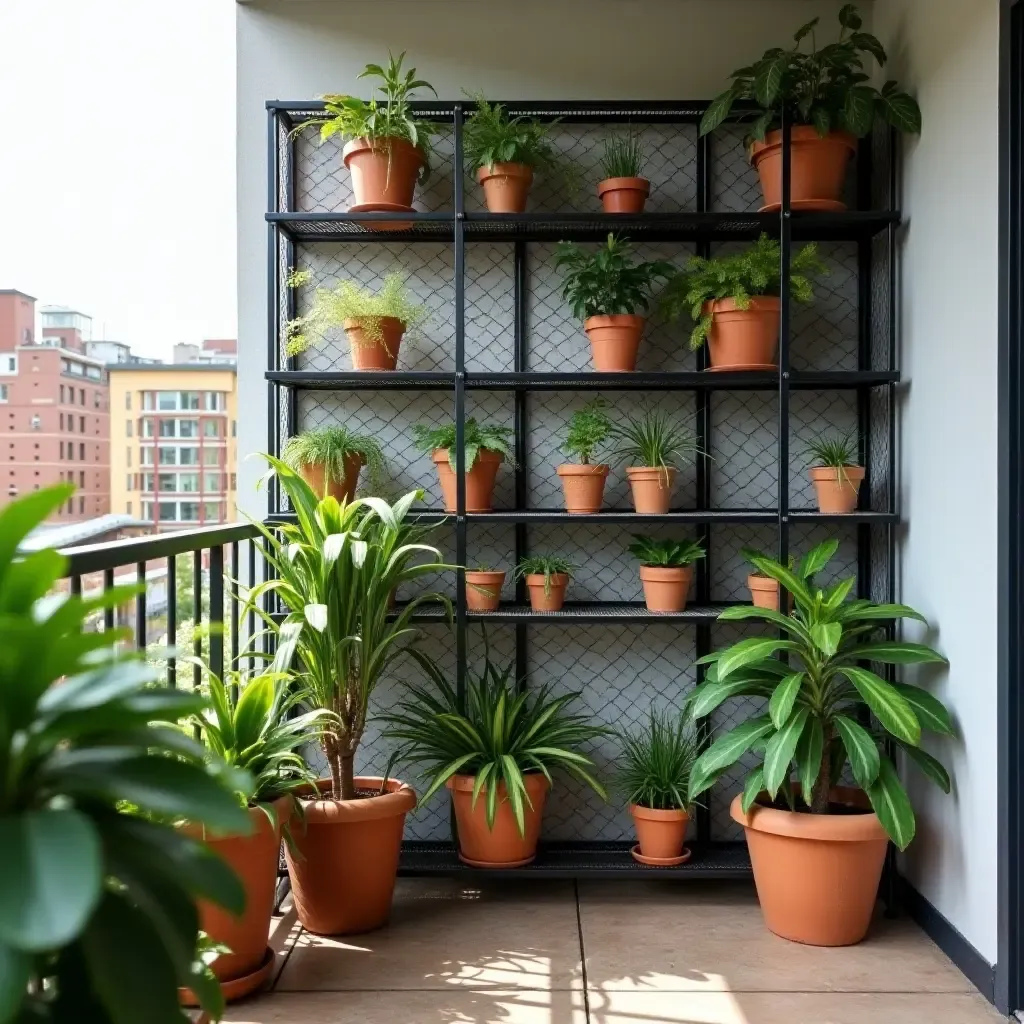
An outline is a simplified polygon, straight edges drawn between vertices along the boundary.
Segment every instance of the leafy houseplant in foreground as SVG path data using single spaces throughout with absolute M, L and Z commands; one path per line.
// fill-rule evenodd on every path
M 752 159 L 759 172 L 767 209 L 778 209 L 781 204 L 781 128 L 783 114 L 792 126 L 792 201 L 795 209 L 845 209 L 841 196 L 847 161 L 856 148 L 856 138 L 867 135 L 879 119 L 906 133 L 921 133 L 921 113 L 917 102 L 890 80 L 880 90 L 871 85 L 864 61 L 870 56 L 883 68 L 888 57 L 878 38 L 862 30 L 862 21 L 855 4 L 846 4 L 839 12 L 840 29 L 837 41 L 817 47 L 817 17 L 796 31 L 793 48 L 769 48 L 757 62 L 732 73 L 733 84 L 711 103 L 701 122 L 701 135 L 716 129 L 729 115 L 736 101 L 753 101 L 759 108 L 747 139 L 752 145 Z M 805 39 L 810 42 L 810 50 L 803 49 Z
M 834 436 L 819 438 L 809 444 L 805 452 L 815 460 L 809 473 L 817 495 L 819 511 L 827 513 L 850 513 L 856 508 L 860 486 L 865 476 L 865 469 L 857 463 L 858 445 L 855 436 Z
M 567 511 L 571 514 L 592 514 L 600 511 L 609 468 L 607 464 L 592 464 L 595 455 L 612 433 L 612 425 L 606 413 L 607 403 L 599 397 L 589 402 L 571 417 L 565 441 L 562 446 L 563 452 L 579 461 L 560 465 L 556 469 L 563 488 Z
M 515 571 L 515 578 L 523 578 L 526 583 L 533 612 L 559 611 L 563 605 L 567 586 L 575 568 L 566 558 L 556 555 L 543 554 L 526 557 L 520 560 Z
M 575 317 L 582 320 L 591 344 L 595 369 L 602 372 L 633 371 L 645 322 L 644 312 L 649 307 L 652 291 L 657 282 L 670 276 L 676 268 L 666 261 L 637 262 L 630 241 L 609 234 L 607 242 L 596 251 L 587 251 L 575 243 L 559 242 L 556 251 L 556 264 L 564 273 L 563 297 L 569 304 Z
M 370 486 L 373 493 L 379 494 L 383 488 L 386 465 L 380 443 L 372 436 L 359 434 L 340 424 L 306 431 L 289 439 L 283 448 L 282 459 L 307 482 L 318 496 L 330 494 L 339 501 L 350 501 L 355 496 L 360 470 L 363 465 L 369 466 Z
M 601 165 L 605 177 L 598 185 L 598 194 L 601 199 L 605 213 L 642 213 L 650 190 L 650 182 L 641 176 L 644 160 L 643 146 L 639 136 L 631 132 L 606 140 Z
M 487 424 L 480 426 L 473 417 L 464 422 L 463 454 L 464 458 L 466 511 L 470 513 L 491 512 L 493 503 L 493 494 L 498 468 L 504 459 L 513 457 L 510 441 L 511 429 Z M 457 477 L 456 424 L 448 423 L 440 427 L 417 425 L 414 429 L 414 441 L 418 449 L 431 455 L 437 469 L 443 496 L 444 511 L 457 512 Z
M 642 536 L 636 536 L 628 551 L 641 562 L 639 571 L 648 610 L 654 612 L 680 612 L 685 609 L 692 576 L 692 563 L 705 555 L 704 549 L 698 542 L 675 540 L 658 540 Z
M 918 686 L 890 682 L 863 665 L 945 664 L 945 659 L 928 646 L 880 636 L 895 619 L 924 619 L 911 608 L 900 605 L 877 605 L 865 600 L 847 600 L 856 580 L 849 577 L 825 589 L 816 585 L 815 576 L 825 568 L 839 546 L 835 540 L 816 547 L 803 558 L 796 572 L 768 558 L 753 557 L 755 568 L 780 582 L 795 600 L 791 615 L 746 605 L 723 611 L 719 621 L 761 620 L 772 635 L 746 639 L 700 660 L 708 665 L 707 680 L 694 690 L 690 706 L 694 718 L 704 717 L 730 698 L 768 699 L 767 710 L 718 737 L 696 763 L 690 796 L 697 797 L 743 757 L 753 754 L 758 765 L 748 775 L 743 794 L 732 803 L 732 816 L 746 829 L 759 895 L 768 927 L 782 936 L 818 945 L 844 945 L 859 941 L 868 929 L 889 837 L 903 851 L 914 837 L 916 818 L 885 744 L 890 739 L 947 793 L 950 783 L 944 767 L 921 747 L 922 731 L 952 735 L 950 716 L 939 700 Z M 858 791 L 836 785 L 848 765 Z M 870 712 L 878 727 L 862 725 L 862 712 Z M 839 887 L 845 893 L 840 905 L 834 897 Z
M 669 510 L 672 492 L 679 465 L 692 461 L 699 448 L 692 433 L 665 413 L 655 409 L 638 418 L 632 417 L 612 429 L 618 443 L 612 458 L 628 462 L 626 471 L 636 512 L 642 514 L 664 514 Z

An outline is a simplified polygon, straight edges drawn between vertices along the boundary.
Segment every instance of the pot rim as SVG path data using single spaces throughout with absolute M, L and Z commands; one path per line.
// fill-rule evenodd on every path
M 771 577 L 767 577 L 752 573 L 748 575 L 748 586 L 752 589 L 778 590 L 779 586 L 779 582 Z
M 493 461 L 499 463 L 504 460 L 504 454 L 485 448 L 480 448 L 477 454 L 476 462 L 484 461 L 489 462 Z M 437 448 L 432 451 L 432 459 L 436 464 L 449 463 L 448 456 L 448 450 L 443 448 Z
M 797 124 L 792 126 L 792 141 L 806 143 L 841 144 L 854 153 L 858 145 L 857 138 L 852 133 L 841 130 L 832 130 L 824 137 L 820 136 L 814 126 L 809 124 Z M 765 140 L 759 141 L 755 140 L 751 145 L 752 156 L 757 157 L 771 149 L 779 149 L 782 145 L 782 129 L 776 129 L 766 133 Z
M 765 313 L 778 313 L 781 307 L 781 297 L 765 295 L 750 296 L 750 307 L 745 310 L 739 308 L 734 299 L 730 298 L 711 300 L 703 304 L 702 311 L 716 314 L 721 313 L 735 313 L 743 315 L 757 315 Z
M 620 190 L 641 191 L 649 195 L 651 188 L 650 180 L 642 176 L 607 177 L 598 183 L 597 190 L 599 196 L 606 192 Z
M 387 784 L 388 792 L 382 795 L 351 800 L 335 800 L 328 798 L 311 799 L 303 796 L 301 790 L 296 792 L 306 823 L 325 824 L 344 824 L 383 819 L 403 815 L 415 807 L 417 798 L 413 789 L 401 780 L 389 778 Z M 379 787 L 383 780 L 380 776 L 356 776 L 355 781 L 357 788 Z M 313 785 L 318 792 L 331 785 L 331 778 L 322 778 Z
M 277 830 L 279 831 L 290 816 L 291 798 L 287 793 L 271 800 L 258 801 L 254 804 L 247 805 L 245 809 L 254 827 L 247 833 L 234 832 L 228 833 L 221 833 L 208 830 L 201 824 L 187 822 L 177 826 L 179 831 L 193 838 L 198 838 L 206 842 L 215 842 L 223 840 L 244 839 L 255 839 L 263 823 L 271 824 L 261 807 L 271 807 L 277 810 Z
M 352 139 L 343 147 L 342 158 L 346 167 L 351 156 L 358 152 L 366 150 L 380 152 L 390 148 L 399 148 L 406 147 L 414 151 L 419 158 L 421 164 L 425 161 L 422 150 L 406 139 L 396 136 L 383 136 L 378 139 L 372 140 L 364 136 L 360 136 Z
M 607 464 L 587 464 L 567 463 L 556 466 L 556 473 L 560 476 L 599 476 L 606 477 L 610 471 L 610 466 Z
M 505 570 L 467 570 L 465 572 L 465 577 L 467 581 L 472 577 L 482 580 L 490 580 L 496 577 L 504 578 L 506 574 Z
M 838 481 L 840 477 L 840 471 L 834 467 L 816 466 L 810 468 L 809 472 L 812 480 L 825 482 L 830 481 Z M 857 480 L 863 480 L 865 473 L 864 467 L 853 465 L 843 467 L 843 473 L 850 481 Z
M 628 811 L 633 817 L 645 820 L 660 821 L 685 822 L 689 820 L 689 809 L 678 808 L 668 809 L 656 809 L 637 804 L 628 804 Z
M 445 787 L 450 790 L 469 791 L 471 792 L 475 783 L 476 775 L 455 774 L 445 781 Z M 549 789 L 550 784 L 543 773 L 535 772 L 523 772 L 524 782 L 528 789 L 533 789 L 535 793 Z M 502 780 L 499 784 L 499 793 L 505 789 L 505 784 Z M 486 784 L 480 791 L 481 795 L 487 792 Z
M 657 467 L 631 466 L 626 468 L 626 473 L 628 478 L 649 479 L 654 477 L 663 478 L 666 474 L 670 477 L 676 476 L 678 470 L 675 466 Z
M 532 179 L 534 172 L 532 166 L 526 163 L 514 162 L 498 162 L 488 165 L 482 165 L 477 169 L 476 176 L 479 183 L 483 183 L 485 180 L 496 177 L 511 177 Z
M 797 839 L 839 842 L 888 842 L 888 836 L 875 813 L 869 809 L 864 814 L 848 815 L 816 814 L 786 811 L 755 804 L 746 815 L 742 810 L 742 795 L 736 795 L 730 806 L 730 816 L 742 826 L 759 832 Z M 870 806 L 862 791 L 849 787 L 835 787 L 832 792 L 837 802 L 856 807 Z
M 550 589 L 556 589 L 568 585 L 569 579 L 569 575 L 565 573 L 554 573 L 550 575 Z M 538 587 L 545 587 L 545 578 L 544 574 L 526 574 L 525 579 L 527 586 Z
M 674 582 L 684 580 L 692 575 L 693 566 L 650 566 L 641 564 L 639 570 L 640 578 L 655 581 Z
M 383 328 L 394 325 L 400 326 L 403 333 L 407 330 L 407 323 L 399 318 L 391 316 L 382 316 L 374 318 L 378 320 Z M 343 322 L 343 328 L 346 332 L 358 329 L 365 330 L 365 327 L 361 320 L 353 318 L 345 318 Z
M 642 327 L 646 321 L 646 316 L 642 314 L 631 313 L 627 314 L 598 314 L 584 319 L 584 330 L 589 331 L 596 328 L 636 326 Z

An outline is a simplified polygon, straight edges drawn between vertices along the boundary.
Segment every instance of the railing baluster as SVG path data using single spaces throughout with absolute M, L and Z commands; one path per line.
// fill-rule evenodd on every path
M 115 628 L 115 610 L 112 606 L 104 609 L 104 630 L 109 631 Z M 114 568 L 109 568 L 104 570 L 104 591 L 105 593 L 114 587 Z
M 141 589 L 136 596 L 135 631 L 135 646 L 138 651 L 145 651 L 147 644 L 147 615 L 146 570 L 147 564 L 144 560 L 136 564 L 137 583 L 141 585 Z
M 230 610 L 226 627 L 230 629 L 230 669 L 238 670 L 240 635 L 238 588 L 241 578 L 239 567 L 240 545 L 236 540 L 231 546 L 231 574 L 229 582 L 229 603 Z M 234 695 L 237 700 L 237 691 Z
M 209 621 L 210 625 L 210 667 L 213 674 L 220 678 L 224 677 L 224 550 L 223 546 L 217 546 L 210 549 Z
M 193 552 L 193 654 L 198 660 L 202 655 L 201 633 L 202 625 L 202 550 Z M 196 691 L 201 688 L 202 680 L 202 672 L 198 663 L 193 666 L 193 687 Z
M 248 574 L 248 583 L 250 591 L 256 586 L 256 561 L 257 547 L 255 539 L 250 539 L 249 543 Z M 249 662 L 249 669 L 253 666 L 253 660 L 252 650 L 253 638 L 256 632 L 256 614 L 254 609 L 251 605 L 248 615 L 247 640 L 247 647 L 250 651 Z
M 170 555 L 167 561 L 167 600 L 166 604 L 167 612 L 167 633 L 169 650 L 167 664 L 167 684 L 172 688 L 176 688 L 176 659 L 174 653 L 176 649 L 177 609 L 177 588 L 176 555 Z
M 81 597 L 83 588 L 81 575 L 76 575 L 71 578 L 71 594 L 75 596 Z

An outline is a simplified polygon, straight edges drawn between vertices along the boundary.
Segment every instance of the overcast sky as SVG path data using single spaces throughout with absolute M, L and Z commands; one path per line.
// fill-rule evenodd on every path
M 16 288 L 36 296 L 40 304 L 70 305 L 94 317 L 94 335 L 128 342 L 142 354 L 169 357 L 173 342 L 236 336 L 234 130 L 234 2 L 219 0 L 0 0 L 0 99 L 5 125 L 0 151 L 0 288 Z

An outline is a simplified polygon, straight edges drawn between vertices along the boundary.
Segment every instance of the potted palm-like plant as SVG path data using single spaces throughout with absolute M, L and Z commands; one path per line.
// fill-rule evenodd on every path
M 450 790 L 457 824 L 460 859 L 474 867 L 509 868 L 529 864 L 535 857 L 545 802 L 554 769 L 564 770 L 606 798 L 601 784 L 591 775 L 592 762 L 579 748 L 607 731 L 568 710 L 581 694 L 571 692 L 554 698 L 547 687 L 533 693 L 516 687 L 513 661 L 501 670 L 491 660 L 485 634 L 483 663 L 476 677 L 468 678 L 465 702 L 459 700 L 455 687 L 432 661 L 417 651 L 416 657 L 432 687 L 410 686 L 410 693 L 388 717 L 388 735 L 401 743 L 402 760 L 423 765 L 432 777 L 421 802 L 425 802 L 444 785 Z
M 883 638 L 885 629 L 898 619 L 924 619 L 910 607 L 847 599 L 856 581 L 850 577 L 824 589 L 814 582 L 838 548 L 832 540 L 809 551 L 795 572 L 768 558 L 754 557 L 755 568 L 776 580 L 793 596 L 795 607 L 791 615 L 746 605 L 725 610 L 719 621 L 759 620 L 770 626 L 770 635 L 748 638 L 700 660 L 708 666 L 706 680 L 693 691 L 689 708 L 696 719 L 706 716 L 726 700 L 756 698 L 768 708 L 716 738 L 695 764 L 690 795 L 695 798 L 742 758 L 753 754 L 757 762 L 731 807 L 732 817 L 745 828 L 760 902 L 768 928 L 784 937 L 815 945 L 848 945 L 863 939 L 871 920 L 888 841 L 905 850 L 916 832 L 913 809 L 888 750 L 892 742 L 947 793 L 950 779 L 941 764 L 921 747 L 923 730 L 952 735 L 950 716 L 940 701 L 921 687 L 888 681 L 866 665 L 946 664 L 944 658 L 927 645 Z M 848 767 L 856 788 L 838 784 Z M 862 725 L 866 712 L 873 716 L 875 726 Z
M 641 176 L 644 160 L 643 144 L 638 136 L 631 133 L 606 140 L 601 164 L 605 177 L 598 185 L 597 191 L 605 213 L 620 213 L 631 214 L 642 213 L 650 190 L 650 181 Z
M 590 401 L 581 409 L 576 411 L 571 418 L 562 450 L 571 457 L 576 457 L 579 461 L 557 466 L 557 473 L 562 483 L 567 511 L 571 514 L 590 514 L 599 512 L 602 506 L 604 490 L 610 467 L 606 464 L 592 464 L 595 453 L 611 434 L 612 425 L 605 411 L 607 403 L 599 397 Z
M 696 352 L 707 341 L 711 371 L 774 370 L 780 323 L 781 245 L 763 233 L 756 243 L 740 253 L 720 258 L 691 257 L 685 269 L 669 281 L 662 294 L 661 309 L 669 319 L 691 318 L 695 324 L 690 337 L 690 348 Z M 803 247 L 792 259 L 790 271 L 790 296 L 794 301 L 809 305 L 814 299 L 812 281 L 815 276 L 827 274 L 828 270 L 819 258 L 816 244 L 812 243 Z
M 642 583 L 647 609 L 652 612 L 680 612 L 685 609 L 692 578 L 692 563 L 705 556 L 704 548 L 698 542 L 677 540 L 660 540 L 636 535 L 628 551 L 641 562 L 639 572 Z
M 351 501 L 355 495 L 361 467 L 368 465 L 372 492 L 380 494 L 386 470 L 386 464 L 379 442 L 371 436 L 359 434 L 339 423 L 321 428 L 309 430 L 288 439 L 282 453 L 282 459 L 307 482 L 314 492 L 321 496 L 330 494 L 339 501 Z
M 512 432 L 509 428 L 487 424 L 479 425 L 474 417 L 465 420 L 463 452 L 464 460 L 466 513 L 486 513 L 492 511 L 494 489 L 498 468 L 504 460 L 514 458 L 509 439 Z M 429 427 L 423 424 L 414 426 L 414 443 L 419 450 L 430 454 L 437 470 L 442 491 L 444 511 L 457 512 L 457 481 L 455 470 L 457 463 L 456 440 L 456 424 L 448 423 L 439 427 Z
M 320 739 L 330 773 L 302 798 L 303 825 L 293 829 L 294 851 L 286 851 L 295 906 L 304 928 L 320 935 L 367 931 L 383 924 L 389 915 L 406 813 L 415 805 L 415 793 L 398 779 L 356 776 L 355 759 L 366 725 L 374 690 L 398 657 L 415 645 L 420 635 L 411 622 L 421 604 L 438 601 L 451 617 L 451 601 L 436 592 L 417 595 L 392 616 L 390 596 L 397 586 L 454 568 L 442 563 L 439 550 L 427 543 L 430 528 L 411 524 L 408 513 L 423 492 L 413 491 L 392 505 L 378 498 L 364 498 L 342 505 L 330 496 L 321 499 L 282 461 L 266 457 L 295 510 L 296 522 L 269 527 L 257 523 L 264 538 L 259 547 L 276 576 L 250 589 L 245 610 L 259 613 L 270 630 L 285 640 L 285 630 L 298 628 L 295 642 L 295 680 L 308 707 L 329 710 Z M 262 610 L 263 596 L 274 594 L 285 614 L 280 621 Z
M 816 492 L 819 510 L 824 513 L 843 514 L 852 512 L 857 506 L 860 486 L 865 476 L 865 469 L 857 463 L 858 443 L 853 436 L 834 436 L 816 439 L 808 445 L 805 453 L 813 458 L 814 462 L 810 471 L 810 476 Z
M 467 609 L 471 611 L 484 612 L 496 611 L 500 605 L 502 589 L 506 574 L 504 570 L 495 570 L 486 565 L 479 565 L 465 571 Z
M 514 574 L 516 579 L 522 578 L 526 582 L 532 610 L 536 612 L 557 612 L 562 608 L 568 584 L 576 567 L 563 556 L 544 554 L 524 557 L 518 564 Z
M 638 843 L 630 850 L 634 859 L 643 864 L 653 866 L 676 866 L 687 861 L 691 854 L 684 846 L 691 804 L 690 791 L 691 774 L 700 749 L 696 734 L 684 709 L 674 719 L 651 710 L 646 727 L 622 735 L 623 756 L 619 781 L 636 828 Z
M 711 103 L 701 120 L 701 136 L 715 129 L 728 117 L 737 101 L 752 101 L 756 108 L 748 115 L 755 118 L 747 138 L 752 160 L 759 173 L 767 211 L 781 207 L 782 117 L 792 125 L 792 157 L 791 190 L 793 208 L 809 210 L 845 210 L 841 199 L 847 163 L 856 149 L 856 138 L 867 135 L 879 119 L 900 131 L 918 135 L 921 130 L 921 112 L 917 102 L 890 79 L 879 89 L 873 87 L 863 65 L 869 56 L 882 68 L 888 57 L 878 38 L 862 30 L 862 20 L 854 4 L 846 4 L 838 13 L 840 28 L 838 40 L 818 48 L 816 39 L 817 17 L 795 31 L 793 48 L 770 48 L 758 61 L 733 73 L 731 86 Z M 811 51 L 803 51 L 804 40 L 810 40 Z
M 417 330 L 429 317 L 426 307 L 412 299 L 401 272 L 393 271 L 385 276 L 379 290 L 375 291 L 350 281 L 339 281 L 331 288 L 316 288 L 309 312 L 287 323 L 287 355 L 296 355 L 306 350 L 311 343 L 320 343 L 329 331 L 342 326 L 349 340 L 354 370 L 388 371 L 395 370 L 403 337 Z M 289 287 L 300 288 L 308 284 L 311 276 L 308 271 L 293 271 L 288 280 Z
M 636 261 L 630 242 L 609 234 L 606 244 L 593 253 L 573 243 L 559 242 L 556 251 L 556 264 L 564 273 L 563 297 L 570 305 L 574 316 L 582 321 L 591 344 L 595 369 L 602 372 L 629 372 L 635 369 L 639 345 L 646 320 L 643 314 L 650 304 L 651 292 L 658 281 L 667 278 L 676 271 L 672 264 L 661 260 L 642 262 Z
M 672 492 L 679 466 L 692 461 L 699 449 L 692 433 L 663 412 L 652 410 L 640 418 L 629 417 L 626 422 L 613 428 L 613 433 L 619 443 L 611 458 L 628 463 L 626 471 L 629 482 L 635 510 L 638 514 L 664 514 L 669 510 Z

